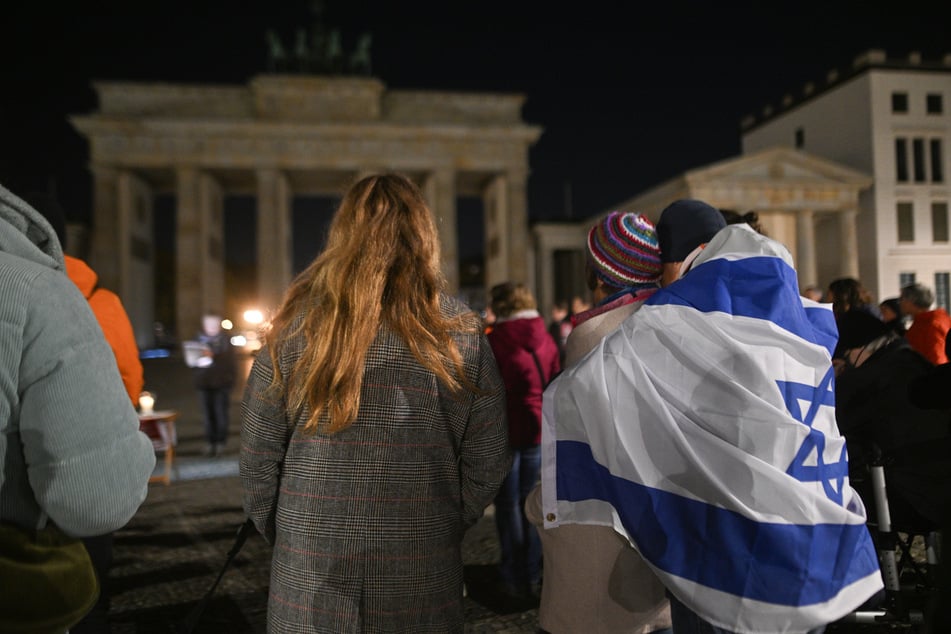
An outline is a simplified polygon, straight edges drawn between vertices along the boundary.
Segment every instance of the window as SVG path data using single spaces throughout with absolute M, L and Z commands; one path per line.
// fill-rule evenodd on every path
M 908 94 L 903 92 L 893 92 L 891 96 L 892 106 L 892 113 L 908 113 Z
M 795 148 L 800 149 L 804 147 L 804 132 L 803 128 L 797 128 L 795 131 Z
M 935 302 L 937 306 L 947 310 L 949 309 L 949 283 L 951 276 L 948 272 L 936 272 L 934 277 L 935 287 Z
M 916 282 L 916 274 L 913 272 L 899 272 L 899 288 L 903 288 Z
M 907 139 L 903 138 L 896 138 L 895 142 L 896 178 L 898 182 L 907 182 L 909 178 L 908 171 L 908 154 Z
M 941 93 L 933 93 L 926 96 L 926 110 L 927 114 L 942 114 L 943 110 L 943 101 Z
M 923 138 L 915 138 L 912 142 L 914 181 L 920 183 L 926 181 L 925 166 L 925 146 Z
M 933 242 L 949 242 L 948 204 L 945 202 L 933 202 L 931 206 L 932 221 Z
M 914 183 L 926 183 L 929 169 L 932 183 L 945 183 L 944 175 L 943 152 L 942 139 L 938 138 L 927 139 L 921 138 L 913 138 L 911 148 Z M 901 183 L 909 181 L 909 156 L 908 139 L 899 137 L 895 139 L 896 181 Z
M 898 202 L 897 208 L 898 242 L 914 242 L 914 211 L 912 203 L 908 202 Z
M 944 182 L 943 173 L 943 163 L 941 139 L 931 139 L 929 143 L 930 148 L 931 170 L 931 181 L 935 183 L 940 183 Z

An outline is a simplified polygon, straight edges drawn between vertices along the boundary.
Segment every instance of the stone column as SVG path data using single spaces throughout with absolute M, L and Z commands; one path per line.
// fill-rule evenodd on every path
M 482 193 L 483 200 L 485 231 L 485 284 L 487 291 L 495 285 L 509 280 L 508 239 L 508 224 L 506 198 L 506 184 L 503 176 L 494 176 L 488 183 Z
M 536 228 L 534 233 L 535 241 L 535 253 L 537 254 L 536 273 L 537 282 L 536 287 L 536 298 L 539 310 L 547 318 L 555 301 L 554 280 L 554 250 L 544 234 Z
M 199 179 L 200 217 L 200 242 L 203 254 L 201 259 L 202 313 L 214 313 L 224 316 L 228 308 L 225 304 L 224 219 L 224 193 L 220 184 L 210 174 L 202 173 Z
M 181 167 L 176 170 L 176 269 L 176 316 L 175 331 L 180 340 L 191 339 L 199 329 L 204 305 L 202 277 L 202 259 L 204 254 L 201 225 L 201 173 L 193 167 Z
M 850 277 L 859 280 L 859 262 L 858 258 L 857 221 L 858 210 L 853 207 L 839 212 L 839 227 L 841 246 L 840 264 L 842 277 Z
M 798 280 L 801 289 L 811 285 L 818 285 L 815 243 L 815 233 L 814 214 L 812 210 L 801 210 L 796 214 L 797 253 L 796 264 Z
M 118 200 L 120 235 L 125 236 L 116 249 L 120 259 L 120 285 L 117 292 L 131 321 L 137 344 L 140 348 L 151 347 L 154 343 L 153 323 L 155 319 L 155 263 L 153 217 L 153 206 L 154 198 L 151 186 L 145 181 L 131 172 L 122 171 L 118 179 Z
M 457 293 L 459 289 L 459 269 L 457 213 L 455 190 L 455 173 L 449 169 L 439 169 L 426 176 L 422 190 L 436 221 L 439 234 L 441 254 L 441 269 L 447 283 L 447 291 L 451 294 Z
M 535 282 L 530 265 L 533 258 L 533 250 L 529 235 L 526 186 L 527 176 L 524 170 L 507 170 L 505 177 L 506 229 L 508 237 L 507 252 L 509 275 L 512 280 L 525 283 L 530 289 L 534 288 Z
M 118 204 L 118 169 L 95 165 L 92 168 L 93 178 L 93 204 L 92 217 L 93 229 L 89 257 L 89 264 L 98 274 L 99 285 L 113 291 L 120 289 L 120 255 L 115 246 L 125 242 L 120 233 L 120 214 Z
M 257 180 L 257 296 L 263 310 L 267 315 L 277 309 L 292 278 L 293 270 L 293 262 L 291 191 L 286 175 L 275 169 L 261 169 L 256 172 Z

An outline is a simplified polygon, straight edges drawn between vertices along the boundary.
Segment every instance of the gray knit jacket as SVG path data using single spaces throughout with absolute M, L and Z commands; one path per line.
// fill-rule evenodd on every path
M 150 440 L 138 430 L 138 419 L 123 386 L 114 357 L 85 298 L 65 274 L 61 248 L 53 230 L 44 217 L 0 185 L 0 520 L 38 529 L 50 521 L 69 534 L 82 537 L 104 534 L 124 526 L 146 498 L 149 479 L 156 461 Z

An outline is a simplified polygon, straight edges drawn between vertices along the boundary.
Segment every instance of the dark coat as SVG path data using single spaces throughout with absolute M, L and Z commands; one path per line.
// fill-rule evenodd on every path
M 867 506 L 871 508 L 873 504 L 862 484 L 873 447 L 877 446 L 885 456 L 887 491 L 894 521 L 898 524 L 904 520 L 919 521 L 915 514 L 920 514 L 929 521 L 940 522 L 942 511 L 951 501 L 951 410 L 921 409 L 909 400 L 909 385 L 930 372 L 933 366 L 903 339 L 897 339 L 875 353 L 858 368 L 846 370 L 836 381 L 836 418 L 840 431 L 846 439 L 849 455 L 850 473 Z M 914 510 L 905 512 L 902 507 L 907 504 Z
M 911 381 L 909 388 L 909 396 L 912 403 L 923 409 L 951 409 L 951 363 L 938 365 L 931 368 L 927 375 L 921 376 Z
M 497 321 L 488 336 L 494 354 L 499 366 L 506 392 L 510 443 L 513 448 L 524 448 L 539 445 L 541 436 L 542 394 L 546 385 L 558 374 L 561 368 L 559 351 L 540 316 Z M 541 367 L 541 373 L 532 355 L 533 350 Z
M 268 632 L 462 632 L 464 625 L 461 544 L 465 530 L 476 522 L 492 499 L 510 468 L 502 384 L 494 357 L 482 332 L 456 335 L 467 377 L 480 391 L 455 398 L 416 359 L 400 337 L 382 328 L 367 352 L 358 418 L 351 426 L 335 434 L 304 435 L 296 425 L 306 420 L 307 411 L 292 419 L 283 406 L 283 394 L 265 394 L 273 375 L 268 348 L 262 349 L 254 362 L 243 399 L 244 421 L 240 462 L 245 511 L 274 546 L 268 614 Z M 285 376 L 303 350 L 303 339 L 290 340 L 279 361 Z M 444 310 L 459 314 L 466 307 L 444 297 Z
M 204 390 L 231 389 L 235 381 L 235 370 L 236 362 L 234 349 L 226 332 L 222 332 L 215 336 L 200 335 L 197 340 L 208 345 L 212 352 L 212 363 L 209 367 L 193 368 L 194 384 L 196 388 Z

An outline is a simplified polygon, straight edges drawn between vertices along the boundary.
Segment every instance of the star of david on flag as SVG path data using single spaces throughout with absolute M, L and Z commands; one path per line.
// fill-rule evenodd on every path
M 866 524 L 865 508 L 848 483 L 846 447 L 835 425 L 831 354 L 838 336 L 830 307 L 801 298 L 791 257 L 784 246 L 741 225 L 730 225 L 717 234 L 683 278 L 658 292 L 546 390 L 543 403 L 542 499 L 547 528 L 570 523 L 609 525 L 631 542 L 671 592 L 711 624 L 738 633 L 803 632 L 844 617 L 883 587 L 877 558 Z
M 827 497 L 840 505 L 843 500 L 843 487 L 848 475 L 848 465 L 846 448 L 844 444 L 839 451 L 835 462 L 826 464 L 825 457 L 826 436 L 822 433 L 811 429 L 820 405 L 834 408 L 835 402 L 832 386 L 833 369 L 831 365 L 819 385 L 815 386 L 784 381 L 777 381 L 790 415 L 810 428 L 810 433 L 804 440 L 786 473 L 802 482 L 812 481 L 821 483 Z M 808 402 L 809 406 L 805 413 L 800 408 L 800 402 Z

